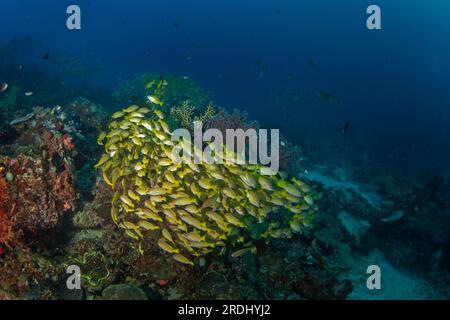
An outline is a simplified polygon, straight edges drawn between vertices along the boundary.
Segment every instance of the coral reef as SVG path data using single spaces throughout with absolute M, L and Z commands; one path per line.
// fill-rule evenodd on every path
M 0 258 L 0 300 L 5 299 L 55 299 L 56 297 L 54 289 L 60 281 L 59 275 L 63 274 L 63 269 L 58 265 L 52 262 L 47 258 L 41 255 L 32 252 L 27 248 L 16 248 L 13 252 Z
M 434 286 L 428 297 L 448 297 L 450 293 L 449 182 L 445 174 L 407 180 L 376 158 L 367 156 L 374 146 L 339 136 L 326 142 L 322 137 L 302 138 L 302 149 L 281 135 L 280 152 L 281 168 L 302 181 L 289 179 L 283 174 L 265 180 L 258 172 L 259 167 L 184 163 L 177 166 L 171 159 L 170 128 L 181 127 L 192 129 L 193 120 L 202 120 L 206 128 L 229 129 L 259 129 L 262 125 L 240 110 L 229 111 L 211 103 L 211 97 L 193 81 L 173 76 L 145 75 L 126 84 L 116 95 L 120 100 L 147 104 L 147 108 L 130 107 L 115 114 L 107 132 L 102 133 L 109 124 L 108 114 L 102 106 L 83 98 L 69 99 L 74 92 L 64 91 L 52 79 L 55 95 L 47 88 L 26 99 L 22 92 L 23 84 L 12 84 L 0 98 L 0 300 L 21 299 L 337 299 L 366 297 L 355 275 L 365 274 L 365 266 L 378 260 L 390 282 L 393 277 L 415 281 L 422 277 Z M 71 292 L 65 288 L 66 266 L 75 264 L 82 268 L 82 290 Z M 99 163 L 104 179 L 92 168 L 104 151 L 95 143 L 98 137 L 107 152 Z M 379 297 L 406 297 L 392 294 L 393 286 L 402 283 L 400 279 L 379 293 Z M 38 101 L 47 101 L 51 105 L 57 101 L 64 105 L 52 108 L 32 107 Z M 355 180 L 349 181 L 341 171 L 345 163 Z M 319 166 L 311 165 L 322 159 L 329 161 Z M 313 168 L 322 168 L 325 172 L 317 175 Z M 392 155 L 391 166 L 400 156 Z M 351 142 L 357 152 L 349 153 Z M 317 148 L 318 139 L 325 144 Z
M 73 134 L 73 129 L 64 125 L 64 118 L 59 108 L 49 109 L 35 108 L 33 112 L 24 117 L 11 121 L 11 128 L 15 133 L 11 143 L 0 145 L 0 253 L 0 281 L 1 295 L 32 299 L 50 299 L 55 297 L 55 292 L 52 288 L 58 281 L 57 274 L 62 274 L 60 267 L 54 266 L 57 262 L 31 251 L 34 245 L 44 246 L 45 241 L 41 238 L 42 244 L 36 239 L 50 236 L 52 231 L 61 226 L 63 216 L 75 208 L 77 196 L 74 186 L 75 179 L 72 155 L 75 147 L 68 138 Z M 56 236 L 49 243 L 56 241 Z
M 14 209 L 13 223 L 14 227 L 24 232 L 38 233 L 54 227 L 58 224 L 63 213 L 71 210 L 75 207 L 76 193 L 74 187 L 75 180 L 72 154 L 74 146 L 70 142 L 71 130 L 66 130 L 58 112 L 58 108 L 52 110 L 48 109 L 36 108 L 33 115 L 13 122 L 19 133 L 14 143 L 14 152 L 9 156 L 0 156 L 0 166 L 11 175 L 12 180 L 8 185 L 8 189 L 11 196 L 10 207 Z M 2 146 L 6 150 L 11 150 L 11 146 Z

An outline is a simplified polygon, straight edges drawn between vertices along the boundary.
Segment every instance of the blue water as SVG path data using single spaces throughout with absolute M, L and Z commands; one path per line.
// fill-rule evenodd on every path
M 2 0 L 0 15 L 0 43 L 6 44 L 14 38 L 29 36 L 29 45 L 15 45 L 14 55 L 19 63 L 36 63 L 63 75 L 68 83 L 88 82 L 114 91 L 122 80 L 146 72 L 189 76 L 215 95 L 216 103 L 231 108 L 245 109 L 268 127 L 279 128 L 293 141 L 302 144 L 302 131 L 309 135 L 335 135 L 344 121 L 351 121 L 355 135 L 369 140 L 378 138 L 388 141 L 387 149 L 404 148 L 410 152 L 410 156 L 435 160 L 449 154 L 450 97 L 447 93 L 450 70 L 450 43 L 447 38 L 450 31 L 450 4 L 446 0 L 424 1 L 376 1 L 382 11 L 382 31 L 369 31 L 366 27 L 366 8 L 372 1 L 297 0 L 269 1 L 243 1 L 239 0 L 217 1 L 196 0 L 108 1 Z M 80 5 L 82 12 L 82 31 L 68 31 L 65 26 L 67 7 L 70 3 Z M 340 104 L 323 103 L 317 95 L 322 89 L 339 98 Z M 300 104 L 283 97 L 284 92 L 302 92 Z M 258 60 L 264 63 L 264 77 L 259 77 Z M 41 60 L 42 52 L 50 52 L 50 62 Z M 75 68 L 82 68 L 85 73 L 77 74 Z

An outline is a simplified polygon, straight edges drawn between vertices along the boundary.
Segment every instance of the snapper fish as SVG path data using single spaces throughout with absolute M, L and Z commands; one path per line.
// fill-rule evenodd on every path
M 152 103 L 153 104 L 160 105 L 158 106 L 163 106 L 164 103 L 156 96 L 154 95 L 148 95 L 147 97 L 148 101 Z
M 256 254 L 257 250 L 256 247 L 248 247 L 250 248 L 246 248 L 238 250 L 232 253 L 231 255 L 233 258 L 237 258 L 240 257 L 245 254 L 249 252 L 253 254 Z
M 177 254 L 179 253 L 179 249 L 175 248 L 168 244 L 164 238 L 160 238 L 158 241 L 158 246 L 163 250 L 169 253 L 173 253 Z
M 193 266 L 194 264 L 194 263 L 184 256 L 180 254 L 175 254 L 173 257 L 175 260 L 181 263 L 186 264 Z
M 6 91 L 8 89 L 9 85 L 8 83 L 2 83 L 0 86 L 0 93 L 2 93 Z

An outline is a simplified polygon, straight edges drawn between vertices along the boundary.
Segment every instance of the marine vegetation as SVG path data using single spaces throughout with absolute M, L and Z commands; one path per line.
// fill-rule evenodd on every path
M 194 265 L 194 260 L 215 250 L 225 254 L 228 244 L 237 249 L 231 256 L 237 257 L 247 252 L 256 252 L 255 241 L 273 238 L 290 238 L 295 233 L 300 233 L 311 221 L 317 208 L 314 202 L 317 196 L 311 187 L 296 179 L 288 179 L 287 174 L 265 175 L 260 174 L 261 167 L 256 165 L 241 165 L 234 162 L 226 162 L 221 164 L 181 162 L 174 158 L 172 150 L 175 144 L 171 138 L 171 131 L 161 110 L 133 105 L 113 114 L 108 132 L 102 133 L 98 139 L 99 144 L 104 145 L 105 152 L 96 166 L 102 170 L 104 180 L 114 191 L 111 214 L 114 222 L 129 236 L 137 240 L 139 253 L 144 253 L 140 243 L 148 233 L 159 233 L 158 245 L 163 251 L 172 255 L 175 260 L 183 264 Z M 189 153 L 196 152 L 189 143 L 183 141 L 178 144 Z M 224 151 L 224 157 L 236 159 L 234 152 Z
M 202 114 L 198 114 L 195 105 L 189 100 L 184 100 L 180 106 L 172 107 L 169 113 L 174 117 L 176 122 L 183 127 L 189 129 L 193 129 L 193 123 L 196 121 L 206 124 L 213 120 L 216 114 L 216 110 L 215 106 L 211 103 L 209 103 L 205 110 Z

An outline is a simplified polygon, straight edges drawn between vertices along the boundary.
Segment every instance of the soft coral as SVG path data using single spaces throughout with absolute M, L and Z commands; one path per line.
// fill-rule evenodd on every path
M 14 242 L 15 238 L 13 231 L 11 220 L 11 216 L 13 215 L 15 205 L 12 204 L 8 188 L 7 183 L 3 177 L 0 177 L 0 254 L 4 253 L 4 247 L 8 247 Z

